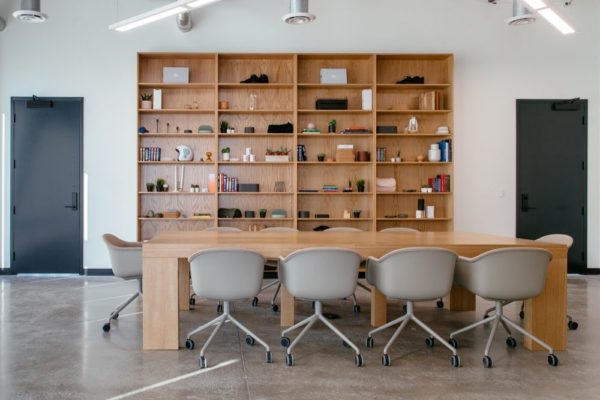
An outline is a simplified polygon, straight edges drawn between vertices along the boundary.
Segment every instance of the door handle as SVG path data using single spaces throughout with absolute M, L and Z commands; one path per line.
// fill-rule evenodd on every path
M 69 208 L 74 211 L 77 211 L 78 209 L 78 193 L 76 192 L 72 192 L 72 202 L 70 205 L 66 205 L 63 207 L 68 208 Z
M 523 212 L 527 212 L 530 210 L 534 210 L 537 209 L 533 207 L 529 207 L 528 200 L 528 194 L 522 194 L 521 197 L 521 211 Z

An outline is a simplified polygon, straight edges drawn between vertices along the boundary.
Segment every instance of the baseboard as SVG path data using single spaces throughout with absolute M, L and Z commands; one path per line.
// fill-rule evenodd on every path
M 87 268 L 89 269 L 84 269 L 84 274 L 82 275 L 89 276 L 112 276 L 114 275 L 111 269 L 91 268 Z
M 10 268 L 2 268 L 4 269 L 0 269 L 0 275 L 11 275 L 12 273 Z
M 584 270 L 583 269 L 581 273 L 584 275 L 600 275 L 600 268 L 588 268 Z

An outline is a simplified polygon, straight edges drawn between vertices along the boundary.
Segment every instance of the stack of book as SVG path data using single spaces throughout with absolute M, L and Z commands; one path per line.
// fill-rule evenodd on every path
M 229 177 L 223 173 L 219 173 L 218 182 L 219 192 L 239 192 L 239 183 L 237 177 Z
M 323 185 L 321 190 L 324 192 L 338 192 L 339 190 L 337 185 Z
M 139 147 L 139 161 L 160 161 L 161 159 L 161 148 L 159 147 Z

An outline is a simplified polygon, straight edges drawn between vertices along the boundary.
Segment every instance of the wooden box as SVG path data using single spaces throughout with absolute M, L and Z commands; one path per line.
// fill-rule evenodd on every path
M 355 154 L 353 149 L 336 149 L 336 162 L 354 162 L 355 160 Z

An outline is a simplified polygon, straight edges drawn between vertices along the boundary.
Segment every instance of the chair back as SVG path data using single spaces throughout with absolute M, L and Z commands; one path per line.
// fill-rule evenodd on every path
M 142 276 L 142 243 L 138 242 L 127 242 L 111 234 L 104 234 L 102 237 L 108 249 L 111 262 L 112 271 L 115 276 L 126 279 L 138 278 Z
M 411 228 L 401 227 L 393 227 L 391 228 L 386 228 L 381 230 L 380 232 L 386 232 L 405 233 L 415 233 L 419 232 L 419 230 Z
M 422 301 L 433 300 L 447 295 L 450 291 L 452 286 L 457 256 L 454 252 L 441 248 L 434 248 L 421 247 L 417 248 L 408 248 L 392 251 L 379 259 L 369 258 L 367 262 L 367 281 L 375 286 L 385 295 L 392 298 L 414 301 Z
M 489 251 L 471 259 L 459 259 L 455 274 L 455 283 L 486 299 L 505 301 L 522 300 L 534 297 L 541 293 L 545 285 L 547 269 L 553 255 L 545 249 L 531 248 L 505 248 Z
M 557 244 L 561 244 L 566 246 L 570 249 L 574 241 L 574 240 L 571 236 L 564 234 L 550 234 L 536 239 L 536 241 L 551 243 Z
M 229 248 L 202 250 L 192 255 L 189 259 L 193 291 L 199 296 L 209 299 L 216 300 L 231 301 L 252 298 L 260 291 L 265 260 L 261 254 L 249 250 Z
M 356 288 L 359 265 L 362 257 L 354 251 L 342 248 L 324 248 L 309 248 L 296 251 L 284 258 L 280 258 L 279 277 L 282 283 L 293 296 L 313 300 L 324 300 L 341 299 L 352 295 Z
M 234 227 L 208 227 L 210 228 L 206 228 L 205 231 L 224 232 L 241 232 L 241 229 Z
M 357 228 L 351 227 L 333 227 L 325 230 L 324 232 L 363 232 L 363 230 Z
M 267 227 L 263 229 L 259 232 L 298 232 L 298 230 L 294 228 L 286 227 Z

